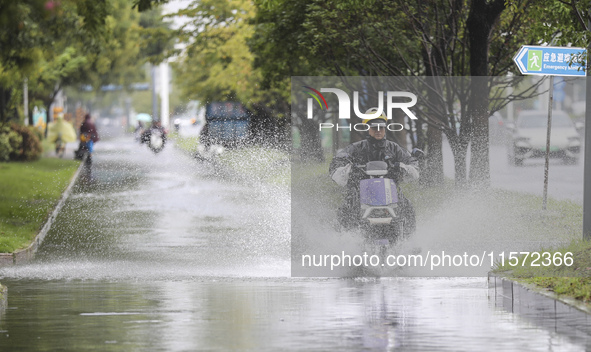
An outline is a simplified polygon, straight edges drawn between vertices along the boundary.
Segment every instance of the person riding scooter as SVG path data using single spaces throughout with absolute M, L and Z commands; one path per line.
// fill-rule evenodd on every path
M 143 130 L 141 134 L 141 143 L 149 143 L 150 141 L 151 136 L 152 132 L 156 130 L 160 131 L 163 135 L 166 135 L 166 130 L 162 126 L 160 121 L 154 121 L 150 127 L 146 129 Z
M 355 165 L 365 164 L 370 161 L 384 161 L 388 163 L 390 171 L 388 177 L 392 179 L 397 183 L 404 180 L 413 180 L 419 178 L 418 160 L 407 151 L 394 142 L 386 139 L 387 118 L 383 112 L 378 117 L 362 121 L 369 126 L 367 139 L 354 143 L 339 151 L 332 161 L 329 168 L 329 174 L 336 183 L 345 188 L 344 204 L 339 208 L 337 216 L 340 224 L 345 228 L 350 228 L 358 225 L 360 215 L 359 194 L 359 181 L 367 176 L 355 169 Z M 406 212 L 405 216 L 411 217 L 414 223 L 414 211 L 410 202 L 400 194 L 400 200 Z M 375 107 L 368 110 L 365 114 L 374 114 L 378 111 Z M 415 231 L 413 223 L 409 231 Z
M 95 124 L 92 122 L 92 118 L 90 114 L 86 114 L 83 122 L 80 128 L 80 142 L 78 150 L 75 153 L 75 158 L 81 160 L 86 153 L 87 157 L 86 162 L 91 165 L 92 161 L 92 155 L 94 148 L 94 144 L 100 140 Z
M 152 125 L 146 130 L 141 134 L 141 143 L 146 143 L 151 150 L 156 153 L 160 152 L 164 147 L 167 137 L 167 133 L 166 129 L 162 126 L 160 121 L 154 121 Z

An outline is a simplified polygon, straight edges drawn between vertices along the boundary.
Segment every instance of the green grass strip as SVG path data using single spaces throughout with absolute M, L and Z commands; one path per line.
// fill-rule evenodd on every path
M 559 295 L 567 296 L 591 304 L 591 240 L 573 240 L 570 244 L 554 248 L 544 249 L 549 255 L 538 260 L 537 256 L 516 256 L 520 265 L 512 266 L 505 262 L 504 266 L 498 263 L 492 272 L 516 281 L 536 285 L 550 290 Z M 552 265 L 545 265 L 548 261 Z
M 176 133 L 171 133 L 170 138 L 175 141 L 175 146 L 188 153 L 193 155 L 197 151 L 197 147 L 199 143 L 199 137 L 197 136 L 183 137 Z
M 79 161 L 50 158 L 43 158 L 37 161 L 20 163 L 18 162 L 0 163 L 0 253 L 9 253 L 19 249 L 25 248 L 29 245 L 43 225 L 69 183 L 79 165 Z
M 288 186 L 290 182 L 290 165 L 287 153 L 279 150 L 254 146 L 252 147 L 238 148 L 234 150 L 228 150 L 220 155 L 217 161 L 226 167 L 252 180 L 256 180 L 278 185 Z

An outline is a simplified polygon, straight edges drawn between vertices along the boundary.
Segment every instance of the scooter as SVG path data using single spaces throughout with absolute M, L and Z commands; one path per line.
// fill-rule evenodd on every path
M 74 156 L 76 160 L 81 160 L 86 159 L 85 163 L 89 166 L 92 162 L 91 154 L 92 152 L 92 148 L 91 143 L 92 145 L 92 141 L 90 138 L 87 134 L 81 134 L 79 138 L 80 140 L 79 146 L 77 150 L 74 152 Z
M 142 133 L 140 140 L 140 143 L 147 143 L 149 148 L 155 153 L 162 151 L 166 143 L 167 135 L 167 131 L 163 128 L 150 128 Z
M 343 207 L 339 211 L 339 219 L 341 224 L 349 225 L 345 227 L 357 226 L 364 232 L 366 239 L 378 246 L 383 251 L 399 241 L 410 237 L 415 231 L 416 227 L 415 212 L 409 200 L 405 198 L 398 184 L 397 180 L 402 174 L 399 163 L 387 161 L 371 161 L 366 164 L 352 164 L 352 176 L 358 186 L 355 192 L 349 193 L 355 198 L 350 201 L 355 206 L 347 212 Z M 414 149 L 411 154 L 418 159 L 423 157 L 424 153 L 418 149 Z
M 158 153 L 163 150 L 164 147 L 166 142 L 166 132 L 164 129 L 160 129 L 156 128 L 158 129 L 152 129 L 150 136 L 149 143 L 149 147 L 154 153 Z
M 374 240 L 376 244 L 387 245 L 394 243 L 401 239 L 407 238 L 413 233 L 416 226 L 414 212 L 409 202 L 405 200 L 400 189 L 394 179 L 388 177 L 388 173 L 393 171 L 391 166 L 386 161 L 371 161 L 364 165 L 356 166 L 361 169 L 367 177 L 359 182 L 360 225 L 365 231 L 368 238 Z

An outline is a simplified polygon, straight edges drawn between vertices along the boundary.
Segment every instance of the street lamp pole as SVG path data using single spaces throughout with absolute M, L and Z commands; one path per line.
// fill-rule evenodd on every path
M 586 68 L 586 96 L 585 123 L 584 156 L 584 178 L 583 215 L 583 239 L 587 240 L 591 240 L 591 81 L 590 72 L 591 64 L 589 61 L 589 56 L 591 48 L 591 42 L 590 42 L 587 49 Z M 587 27 L 587 31 L 590 35 L 591 24 L 588 20 Z

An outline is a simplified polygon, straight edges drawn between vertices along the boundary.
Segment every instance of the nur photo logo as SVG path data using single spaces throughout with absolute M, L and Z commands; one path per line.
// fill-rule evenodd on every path
M 393 109 L 400 109 L 411 119 L 416 120 L 417 118 L 410 109 L 417 103 L 417 97 L 414 93 L 402 91 L 377 91 L 378 102 L 378 106 L 375 112 L 369 114 L 360 112 L 359 101 L 359 91 L 353 91 L 353 112 L 360 120 L 369 120 L 377 118 L 384 113 L 384 106 L 385 104 L 385 112 L 388 120 L 392 119 Z M 338 102 L 338 118 L 343 119 L 350 120 L 351 116 L 351 98 L 344 90 L 336 88 L 320 88 L 320 91 L 309 86 L 301 86 L 306 89 L 303 92 L 312 98 L 307 98 L 307 119 L 314 119 L 314 101 L 316 101 L 321 111 L 328 111 L 329 107 L 327 101 L 322 93 L 332 93 L 336 95 Z M 329 123 L 319 123 L 319 129 L 329 128 L 343 129 L 359 131 L 365 131 L 369 130 L 369 125 L 360 122 L 360 123 L 344 125 Z M 404 129 L 404 126 L 398 123 L 391 123 L 385 127 L 391 131 L 400 131 Z M 401 98 L 408 101 L 400 101 Z M 386 102 L 384 103 L 384 98 L 386 98 Z

